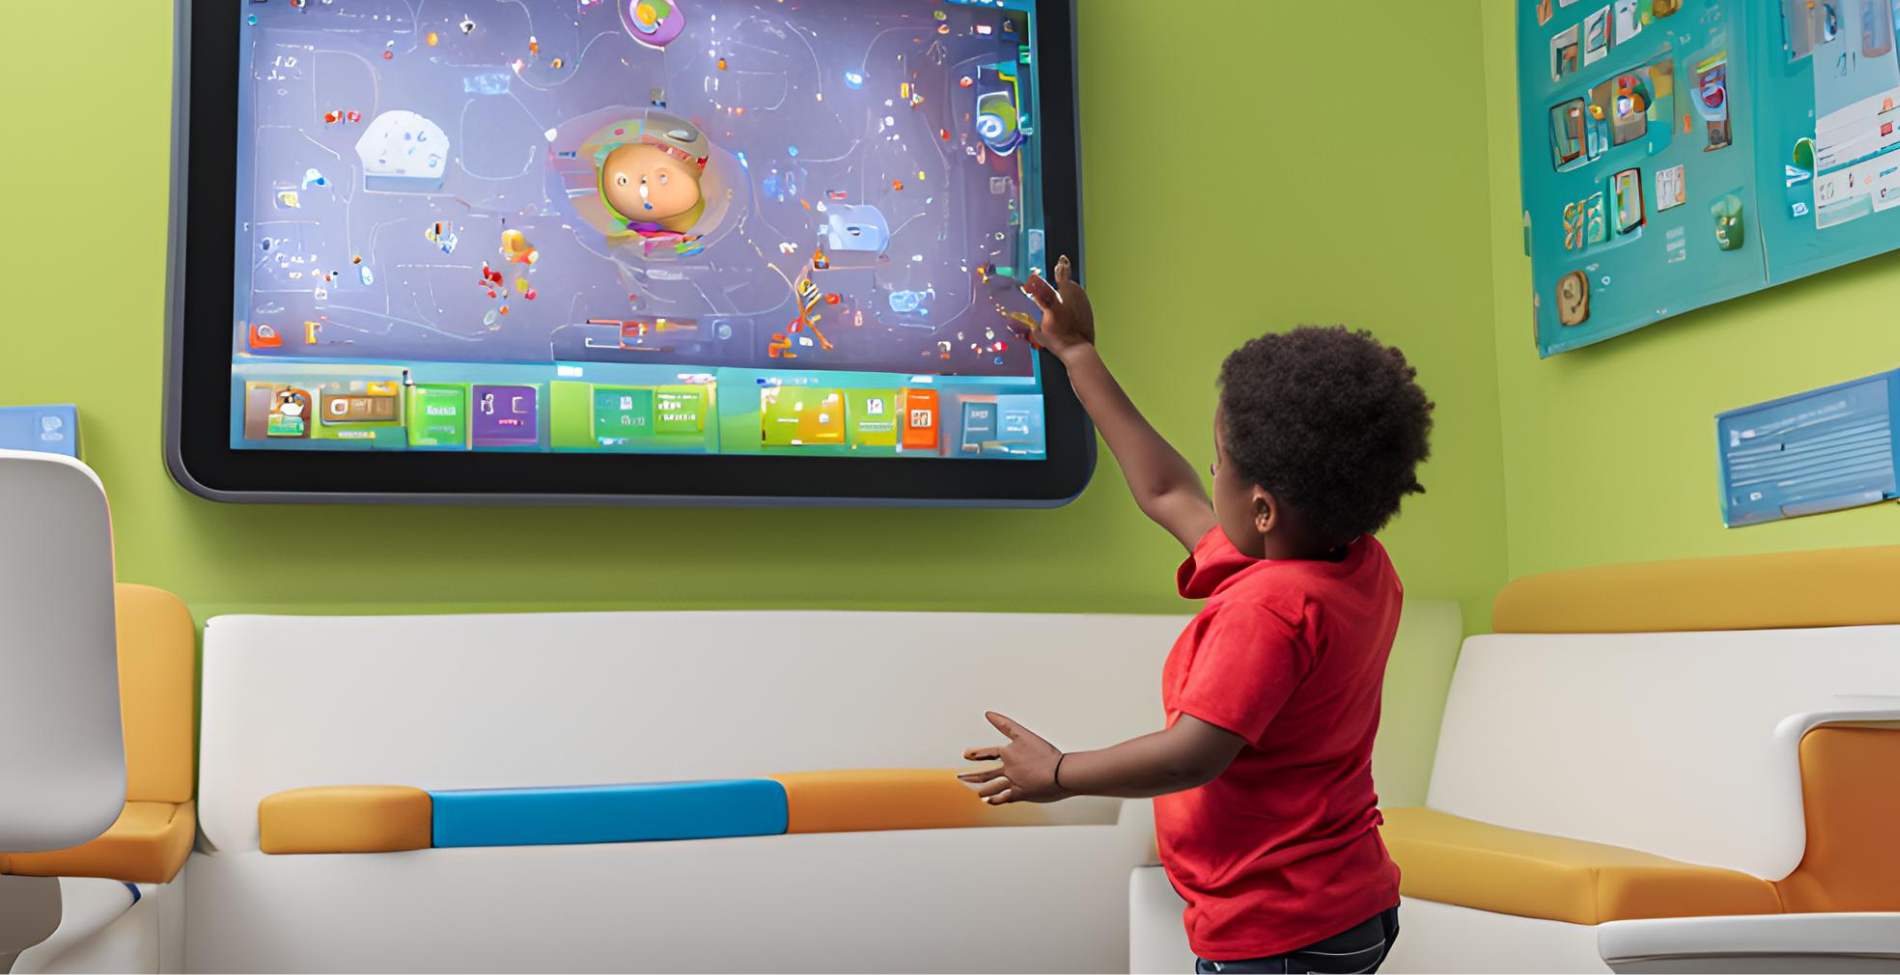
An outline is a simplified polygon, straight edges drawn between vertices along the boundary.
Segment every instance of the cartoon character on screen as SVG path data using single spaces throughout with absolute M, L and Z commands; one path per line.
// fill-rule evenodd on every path
M 267 426 L 267 436 L 278 438 L 305 438 L 309 437 L 308 414 L 311 403 L 310 393 L 299 389 L 287 388 L 276 392 L 270 408 Z
M 596 155 L 600 196 L 612 217 L 628 233 L 649 239 L 688 237 L 704 214 L 707 204 L 701 185 L 710 153 L 710 143 L 696 126 L 676 116 L 654 112 L 643 121 L 625 122 L 624 129 L 638 137 L 600 147 Z

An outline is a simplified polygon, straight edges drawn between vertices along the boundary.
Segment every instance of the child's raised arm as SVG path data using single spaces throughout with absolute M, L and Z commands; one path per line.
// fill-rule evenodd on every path
M 1043 311 L 1039 342 L 1064 361 L 1076 394 L 1103 436 L 1142 512 L 1175 536 L 1189 552 L 1216 523 L 1213 508 L 1195 468 L 1148 423 L 1109 371 L 1095 347 L 1095 325 L 1088 295 L 1073 279 L 1070 262 L 1065 255 L 1054 268 L 1054 284 L 1033 272 L 1024 289 Z

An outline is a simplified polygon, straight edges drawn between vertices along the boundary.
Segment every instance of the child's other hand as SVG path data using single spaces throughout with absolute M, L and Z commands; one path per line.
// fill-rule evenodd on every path
M 1002 768 L 969 773 L 958 777 L 966 783 L 983 785 L 977 792 L 990 804 L 999 805 L 1017 802 L 1050 803 L 1066 798 L 1071 794 L 1056 786 L 1056 768 L 1062 752 L 1037 735 L 1000 714 L 988 712 L 985 717 L 1010 740 L 1007 745 L 972 748 L 963 753 L 966 760 L 976 762 L 1001 761 Z
M 1073 280 L 1070 260 L 1064 255 L 1054 267 L 1054 284 L 1033 271 L 1023 289 L 1042 311 L 1042 325 L 1035 338 L 1041 345 L 1061 357 L 1078 348 L 1093 345 L 1095 341 L 1095 325 L 1090 300 L 1082 287 Z

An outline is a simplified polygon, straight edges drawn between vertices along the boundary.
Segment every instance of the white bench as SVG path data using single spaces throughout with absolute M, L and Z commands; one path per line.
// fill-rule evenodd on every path
M 608 784 L 750 777 L 807 770 L 956 767 L 962 748 L 994 739 L 985 709 L 1009 713 L 1059 744 L 1093 748 L 1160 727 L 1159 672 L 1184 617 L 828 613 L 643 613 L 354 618 L 219 617 L 206 625 L 200 799 L 204 849 L 192 857 L 187 897 L 189 971 L 942 971 L 1122 971 L 1127 965 L 1126 877 L 1154 856 L 1148 804 L 1078 801 L 1054 806 L 1055 826 L 769 836 L 670 842 L 287 856 L 261 852 L 257 804 L 268 795 L 299 787 L 370 784 L 438 789 Z M 1406 665 L 1443 683 L 1459 630 L 1455 606 L 1422 602 L 1408 609 Z M 1405 710 L 1404 722 L 1436 726 L 1434 701 Z

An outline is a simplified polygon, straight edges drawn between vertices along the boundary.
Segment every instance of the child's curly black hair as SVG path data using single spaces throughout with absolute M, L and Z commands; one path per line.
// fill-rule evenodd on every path
M 1246 481 L 1259 485 L 1301 513 L 1328 540 L 1339 543 L 1380 530 L 1399 511 L 1404 496 L 1425 491 L 1415 475 L 1418 465 L 1429 457 L 1433 404 L 1416 381 L 1416 372 L 1400 350 L 1383 345 L 1368 332 L 1334 327 L 1304 327 L 1251 340 L 1226 358 L 1219 378 L 1226 453 Z

